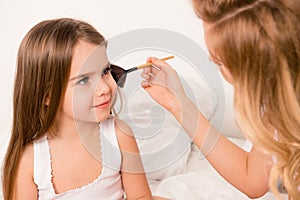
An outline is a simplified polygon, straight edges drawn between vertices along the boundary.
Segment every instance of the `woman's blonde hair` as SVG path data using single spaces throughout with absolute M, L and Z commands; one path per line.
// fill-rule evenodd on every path
M 300 1 L 284 0 L 193 0 L 194 8 L 197 15 L 209 25 L 206 36 L 209 51 L 214 61 L 227 67 L 233 76 L 235 92 L 234 100 L 238 123 L 245 134 L 255 145 L 265 152 L 276 157 L 276 161 L 271 171 L 270 180 L 271 189 L 278 197 L 280 196 L 277 187 L 278 179 L 280 179 L 292 199 L 299 199 L 300 193 L 298 189 L 300 168 L 300 7 Z

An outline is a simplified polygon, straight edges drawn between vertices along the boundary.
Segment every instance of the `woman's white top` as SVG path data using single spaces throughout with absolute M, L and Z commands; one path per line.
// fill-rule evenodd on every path
M 91 200 L 96 199 L 106 200 L 104 199 L 115 200 L 124 199 L 124 191 L 122 185 L 120 170 L 121 162 L 121 154 L 117 140 L 114 121 L 114 117 L 111 117 L 105 121 L 100 123 L 100 132 L 99 134 L 102 152 L 102 171 L 98 178 L 92 182 L 79 188 L 56 194 L 54 188 L 52 179 L 51 156 L 47 136 L 44 137 L 34 142 L 34 181 L 38 188 L 38 199 L 44 200 L 60 199 L 69 200 L 69 199 L 76 200 L 87 199 Z

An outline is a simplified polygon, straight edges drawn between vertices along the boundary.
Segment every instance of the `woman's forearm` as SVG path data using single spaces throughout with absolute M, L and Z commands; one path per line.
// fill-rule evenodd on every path
M 211 124 L 201 113 L 191 100 L 187 98 L 180 98 L 172 107 L 170 111 L 179 122 L 206 158 L 217 171 L 223 177 L 230 183 L 238 189 L 250 197 L 259 197 L 268 191 L 269 186 L 268 181 L 270 162 L 270 158 L 262 153 L 253 148 L 250 153 L 245 151 L 230 141 L 215 129 Z

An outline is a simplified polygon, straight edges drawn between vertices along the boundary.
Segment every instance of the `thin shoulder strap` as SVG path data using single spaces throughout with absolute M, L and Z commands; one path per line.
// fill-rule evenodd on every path
M 40 188 L 40 187 L 45 188 L 52 188 L 51 183 L 51 158 L 49 146 L 47 138 L 47 136 L 44 137 L 36 141 L 35 140 L 33 144 L 34 152 L 34 181 L 36 185 Z
M 100 123 L 100 137 L 102 152 L 103 161 L 102 161 L 105 166 L 110 168 L 114 170 L 120 170 L 122 157 L 121 159 L 121 154 L 116 134 L 114 117 L 111 117 L 106 120 L 105 121 Z

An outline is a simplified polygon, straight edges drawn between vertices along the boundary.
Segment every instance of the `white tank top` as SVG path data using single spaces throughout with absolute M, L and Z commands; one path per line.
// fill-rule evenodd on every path
M 51 157 L 47 136 L 44 137 L 34 142 L 34 181 L 38 188 L 38 199 L 43 200 L 57 199 L 68 200 L 84 200 L 88 199 L 91 200 L 95 199 L 108 200 L 117 200 L 124 199 L 124 191 L 122 186 L 120 170 L 121 162 L 121 155 L 115 131 L 114 117 L 112 117 L 107 120 L 100 123 L 100 137 L 102 153 L 102 171 L 98 178 L 87 185 L 58 194 L 56 194 L 53 185 L 52 180 Z

